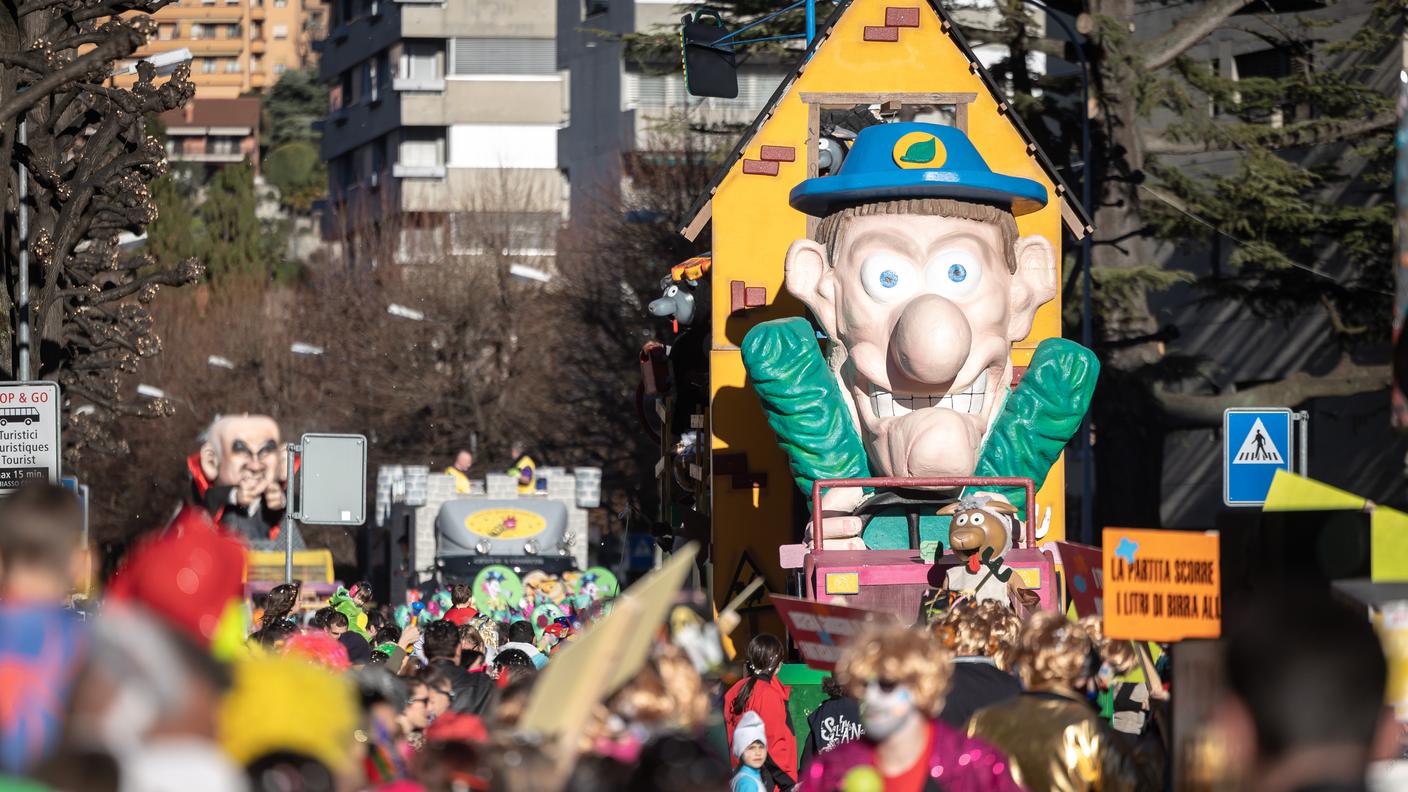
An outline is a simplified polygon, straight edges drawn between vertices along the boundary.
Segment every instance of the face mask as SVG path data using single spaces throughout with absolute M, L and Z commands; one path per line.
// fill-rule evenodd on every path
M 895 685 L 887 692 L 878 681 L 873 680 L 868 683 L 861 706 L 862 721 L 867 735 L 877 740 L 882 741 L 899 731 L 917 712 L 911 693 L 905 685 Z

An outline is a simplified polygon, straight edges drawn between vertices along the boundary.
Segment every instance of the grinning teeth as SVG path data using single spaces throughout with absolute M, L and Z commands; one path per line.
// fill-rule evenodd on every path
M 877 417 L 901 417 L 917 409 L 936 407 L 967 413 L 980 413 L 986 401 L 986 386 L 987 374 L 980 376 L 964 390 L 954 393 L 941 396 L 931 395 L 896 395 L 871 385 L 872 408 Z

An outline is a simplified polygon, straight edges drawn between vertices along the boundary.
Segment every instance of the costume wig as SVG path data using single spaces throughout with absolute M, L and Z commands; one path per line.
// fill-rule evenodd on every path
M 1103 621 L 1100 616 L 1093 615 L 1080 618 L 1079 624 L 1086 629 L 1103 663 L 1109 666 L 1116 675 L 1126 674 L 1136 666 L 1137 660 L 1133 643 L 1127 640 L 1112 640 L 1105 637 L 1103 631 Z
M 1059 613 L 1042 611 L 1032 615 L 1023 627 L 1016 655 L 1016 663 L 1026 688 L 1062 687 L 1077 688 L 1094 673 L 1092 661 L 1096 659 L 1094 643 L 1084 627 L 1071 621 Z
M 875 680 L 896 683 L 908 688 L 918 709 L 930 717 L 936 717 L 943 707 L 953 668 L 950 654 L 937 639 L 927 632 L 896 626 L 888 626 L 866 630 L 844 651 L 835 672 L 851 696 L 861 699 L 868 683 Z

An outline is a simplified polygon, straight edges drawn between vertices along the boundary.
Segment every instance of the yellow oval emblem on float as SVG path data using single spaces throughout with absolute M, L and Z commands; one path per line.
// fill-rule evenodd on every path
M 902 169 L 942 168 L 946 160 L 946 150 L 941 142 L 932 134 L 925 132 L 909 132 L 896 141 L 892 151 L 893 161 Z
M 507 540 L 528 538 L 544 531 L 547 526 L 545 518 L 535 513 L 508 509 L 490 509 L 474 513 L 465 519 L 465 526 L 471 533 L 491 539 Z

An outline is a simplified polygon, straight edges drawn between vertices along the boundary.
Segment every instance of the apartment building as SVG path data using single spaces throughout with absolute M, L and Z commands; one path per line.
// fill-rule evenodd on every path
M 739 97 L 729 100 L 688 96 L 678 69 L 678 54 L 672 52 L 658 62 L 641 63 L 626 57 L 620 36 L 631 33 L 656 33 L 678 31 L 681 13 L 679 0 L 557 0 L 559 65 L 571 75 L 571 119 L 559 138 L 559 161 L 572 186 L 571 212 L 579 217 L 609 203 L 622 184 L 623 164 L 632 156 L 670 149 L 680 144 L 680 120 L 687 119 L 690 127 L 744 127 L 752 122 L 792 65 L 790 59 L 770 62 L 758 58 L 739 69 Z
M 632 157 L 659 154 L 680 144 L 682 128 L 741 132 L 757 116 L 800 57 L 801 41 L 791 43 L 795 51 L 767 56 L 742 46 L 736 99 L 690 97 L 679 69 L 680 52 L 673 50 L 644 63 L 627 55 L 621 36 L 632 33 L 677 34 L 683 11 L 696 7 L 676 0 L 558 0 L 558 54 L 560 66 L 571 75 L 571 120 L 560 137 L 559 161 L 572 186 L 571 212 L 576 216 L 610 204 Z M 981 28 L 994 28 L 999 17 L 994 0 L 975 0 L 955 12 L 960 19 Z M 983 64 L 989 67 L 1009 56 L 1005 46 L 979 43 L 974 50 Z M 1029 66 L 1034 73 L 1045 72 L 1046 56 L 1036 53 L 1029 55 Z M 836 10 L 832 3 L 818 3 L 818 12 L 823 18 Z
M 428 251 L 472 256 L 484 247 L 477 231 L 487 225 L 509 232 L 510 240 L 501 246 L 540 269 L 553 252 L 568 192 L 558 163 L 558 133 L 567 115 L 567 77 L 557 69 L 555 0 L 339 0 L 333 6 L 328 38 L 319 43 L 321 79 L 329 85 L 330 109 L 322 124 L 322 155 L 329 165 L 329 196 L 323 231 L 329 239 L 361 237 L 372 231 L 397 238 L 396 257 L 406 259 Z
M 134 60 L 185 47 L 192 53 L 191 74 L 199 99 L 232 99 L 271 87 L 285 71 L 311 65 L 312 42 L 322 35 L 327 13 L 323 0 L 179 0 L 154 13 L 158 32 L 132 55 Z M 136 79 L 134 74 L 116 77 L 117 85 L 128 86 Z
M 227 164 L 249 160 L 258 173 L 260 165 L 258 144 L 261 118 L 261 101 L 256 98 L 232 99 L 215 99 L 195 98 L 187 102 L 185 106 L 162 113 L 160 119 L 165 128 L 167 157 L 171 163 L 194 163 L 209 173 Z

